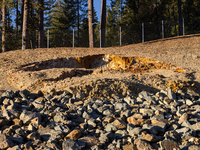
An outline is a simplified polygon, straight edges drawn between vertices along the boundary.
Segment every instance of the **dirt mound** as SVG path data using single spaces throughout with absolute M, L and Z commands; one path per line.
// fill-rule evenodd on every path
M 195 35 L 191 36 L 187 36 L 148 42 L 120 47 L 100 48 L 57 48 L 29 50 L 20 51 L 20 50 L 8 52 L 0 54 L 0 93 L 8 89 L 17 90 L 29 89 L 32 92 L 36 92 L 39 90 L 46 91 L 50 88 L 57 88 L 57 90 L 64 90 L 71 87 L 75 89 L 83 85 L 92 85 L 98 80 L 110 79 L 123 81 L 125 83 L 135 83 L 144 85 L 150 89 L 172 88 L 174 90 L 190 86 L 197 90 L 200 86 L 199 84 L 200 80 L 200 39 L 199 35 Z
M 89 96 L 93 96 L 98 97 L 97 95 L 102 96 L 102 94 L 105 96 L 111 96 L 113 92 L 122 94 L 119 97 L 125 96 L 121 93 L 127 93 L 123 91 L 134 90 L 133 86 L 129 86 L 129 82 L 133 84 L 135 81 L 122 79 L 124 74 L 129 74 L 134 80 L 138 79 L 145 85 L 149 84 L 152 88 L 159 89 L 165 89 L 169 87 L 176 91 L 176 90 L 180 88 L 184 88 L 186 84 L 182 84 L 186 81 L 189 81 L 186 76 L 182 75 L 183 82 L 181 79 L 181 73 L 184 74 L 185 72 L 184 70 L 177 66 L 165 63 L 150 59 L 138 57 L 122 57 L 115 55 L 100 55 L 96 55 L 80 57 L 74 57 L 58 59 L 51 61 L 44 61 L 39 63 L 35 63 L 24 65 L 19 66 L 15 72 L 9 74 L 7 78 L 8 83 L 12 86 L 22 90 L 27 89 L 31 91 L 36 92 L 39 90 L 46 91 L 53 86 L 59 90 L 64 90 L 73 87 L 73 89 Z M 96 75 L 107 77 L 111 76 L 108 74 L 116 74 L 116 72 L 120 72 L 121 80 L 127 83 L 120 84 L 123 82 L 119 80 L 116 84 L 112 84 L 106 81 L 102 78 L 102 83 L 95 81 L 100 79 Z M 78 83 L 77 81 L 78 79 L 89 75 L 97 79 L 91 80 L 89 84 Z M 153 81 L 160 82 L 154 78 L 147 77 L 151 73 L 154 77 L 159 78 L 165 77 L 166 72 L 170 72 L 171 77 L 167 79 L 161 81 L 160 84 L 156 83 L 156 85 Z M 66 82 L 75 79 L 77 85 L 73 86 L 74 83 L 66 85 Z M 139 89 L 135 88 L 137 92 L 135 93 L 141 92 L 143 87 L 137 85 Z M 142 77 L 136 74 L 144 74 L 146 72 L 146 78 Z M 155 72 L 155 69 L 161 71 L 153 75 L 152 72 Z M 121 89 L 122 91 L 114 91 L 115 87 L 118 87 L 115 89 Z M 97 83 L 99 87 L 102 85 L 102 88 L 96 88 L 95 89 Z M 179 75 L 179 81 L 174 77 Z M 113 87 L 111 91 L 107 88 Z M 111 80 L 114 77 L 110 77 Z M 77 89 L 83 89 L 81 91 Z M 98 90 L 102 89 L 102 91 Z M 91 90 L 90 92 L 87 90 Z

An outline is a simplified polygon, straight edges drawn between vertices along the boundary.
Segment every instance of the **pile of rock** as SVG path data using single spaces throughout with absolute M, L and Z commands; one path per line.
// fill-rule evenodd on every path
M 126 150 L 163 149 L 167 150 L 180 149 L 190 149 L 188 150 L 200 149 L 200 94 L 192 91 L 185 92 L 178 90 L 175 94 L 170 88 L 168 91 L 162 90 L 155 94 L 151 94 L 145 91 L 140 92 L 136 97 L 130 90 L 126 96 L 122 98 L 115 95 L 109 98 L 103 97 L 99 98 L 93 97 L 88 97 L 82 94 L 69 91 L 57 92 L 54 88 L 44 95 L 40 90 L 37 94 L 31 93 L 27 90 L 17 91 L 7 90 L 0 98 L 0 149 L 16 150 L 21 149 L 25 150 L 40 149 L 53 150 L 51 149 L 76 150 L 87 149 L 95 150 L 102 149 L 113 150 L 122 149 Z

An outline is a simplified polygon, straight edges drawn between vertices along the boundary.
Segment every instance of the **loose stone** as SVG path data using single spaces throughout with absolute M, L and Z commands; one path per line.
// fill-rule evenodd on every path
M 39 91 L 36 93 L 31 93 L 27 90 L 13 92 L 11 89 L 3 93 L 0 98 L 0 149 L 4 149 L 15 150 L 19 149 L 30 150 L 37 149 L 74 150 L 85 149 L 98 150 L 102 149 L 111 150 L 115 150 L 119 149 L 126 150 L 163 149 L 198 149 L 200 144 L 200 135 L 199 131 L 200 125 L 199 121 L 200 115 L 200 94 L 190 91 L 186 92 L 180 91 L 175 92 L 171 90 L 162 90 L 154 94 L 144 90 L 137 95 L 133 91 L 129 90 L 125 83 L 119 82 L 124 89 L 117 93 L 119 87 L 112 80 L 98 81 L 99 85 L 94 84 L 95 89 L 90 92 L 79 89 L 66 91 L 57 93 L 55 89 L 50 89 L 46 95 Z M 113 92 L 105 86 L 108 82 L 116 92 Z

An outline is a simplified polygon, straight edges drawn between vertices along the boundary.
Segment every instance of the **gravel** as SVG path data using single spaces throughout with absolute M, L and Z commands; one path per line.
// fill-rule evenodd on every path
M 109 93 L 94 92 L 93 96 L 88 93 L 80 93 L 74 90 L 62 91 L 56 91 L 56 89 L 51 89 L 45 94 L 40 91 L 37 93 L 32 93 L 27 90 L 16 91 L 8 90 L 1 95 L 0 100 L 0 149 L 7 149 L 11 150 L 24 149 L 45 149 L 49 150 L 53 149 L 74 150 L 89 149 L 94 150 L 107 149 L 105 150 L 121 149 L 125 150 L 130 149 L 135 149 L 139 150 L 148 149 L 165 149 L 169 150 L 178 149 L 200 149 L 200 93 L 189 90 L 185 92 L 178 89 L 176 93 L 170 89 L 168 90 L 161 90 L 156 93 L 150 93 L 147 91 L 142 91 L 137 94 L 127 89 L 126 93 L 119 88 L 119 93 L 109 94 L 118 89 L 106 87 L 106 89 Z M 103 91 L 103 87 L 99 86 L 99 91 Z M 125 87 L 127 85 L 119 84 Z M 110 83 L 104 83 L 107 85 Z

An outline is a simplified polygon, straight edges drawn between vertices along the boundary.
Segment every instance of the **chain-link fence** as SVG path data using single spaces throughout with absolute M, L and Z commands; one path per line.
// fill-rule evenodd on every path
M 124 45 L 133 44 L 159 39 L 172 37 L 180 35 L 179 34 L 178 20 L 169 20 L 167 21 L 149 22 L 140 24 L 138 23 L 131 25 L 116 26 L 108 27 L 106 29 L 105 46 L 107 47 L 116 46 L 120 46 Z M 49 30 L 49 47 L 87 47 L 89 46 L 89 42 L 88 31 L 73 29 L 69 30 L 47 29 L 45 30 Z M 196 34 L 200 32 L 200 18 L 196 18 L 196 19 L 189 20 L 183 19 L 183 24 L 181 28 L 181 31 L 183 35 L 194 34 Z M 95 30 L 95 47 L 101 47 L 100 40 L 100 30 Z
M 105 46 L 108 47 L 115 46 L 119 46 L 144 42 L 153 40 L 171 37 L 179 35 L 179 28 L 177 20 L 169 20 L 167 21 L 150 22 L 144 23 L 136 23 L 131 25 L 127 25 L 117 26 L 119 25 L 111 26 L 107 26 L 106 29 Z M 75 28 L 67 29 L 45 28 L 43 38 L 43 44 L 42 42 L 44 48 L 61 47 L 89 47 L 89 42 L 88 29 L 83 29 L 85 30 Z M 6 50 L 14 50 L 22 48 L 22 32 L 17 32 L 14 30 L 10 30 L 6 32 Z M 184 36 L 185 35 L 192 34 L 196 34 L 200 32 L 200 18 L 194 18 L 190 19 L 183 19 L 183 25 L 181 29 Z M 34 49 L 39 47 L 39 31 L 33 31 L 29 30 L 28 35 L 28 39 L 26 40 L 29 49 Z M 100 40 L 100 30 L 95 29 L 95 47 L 101 47 Z M 0 37 L 0 47 L 2 44 L 1 35 Z

